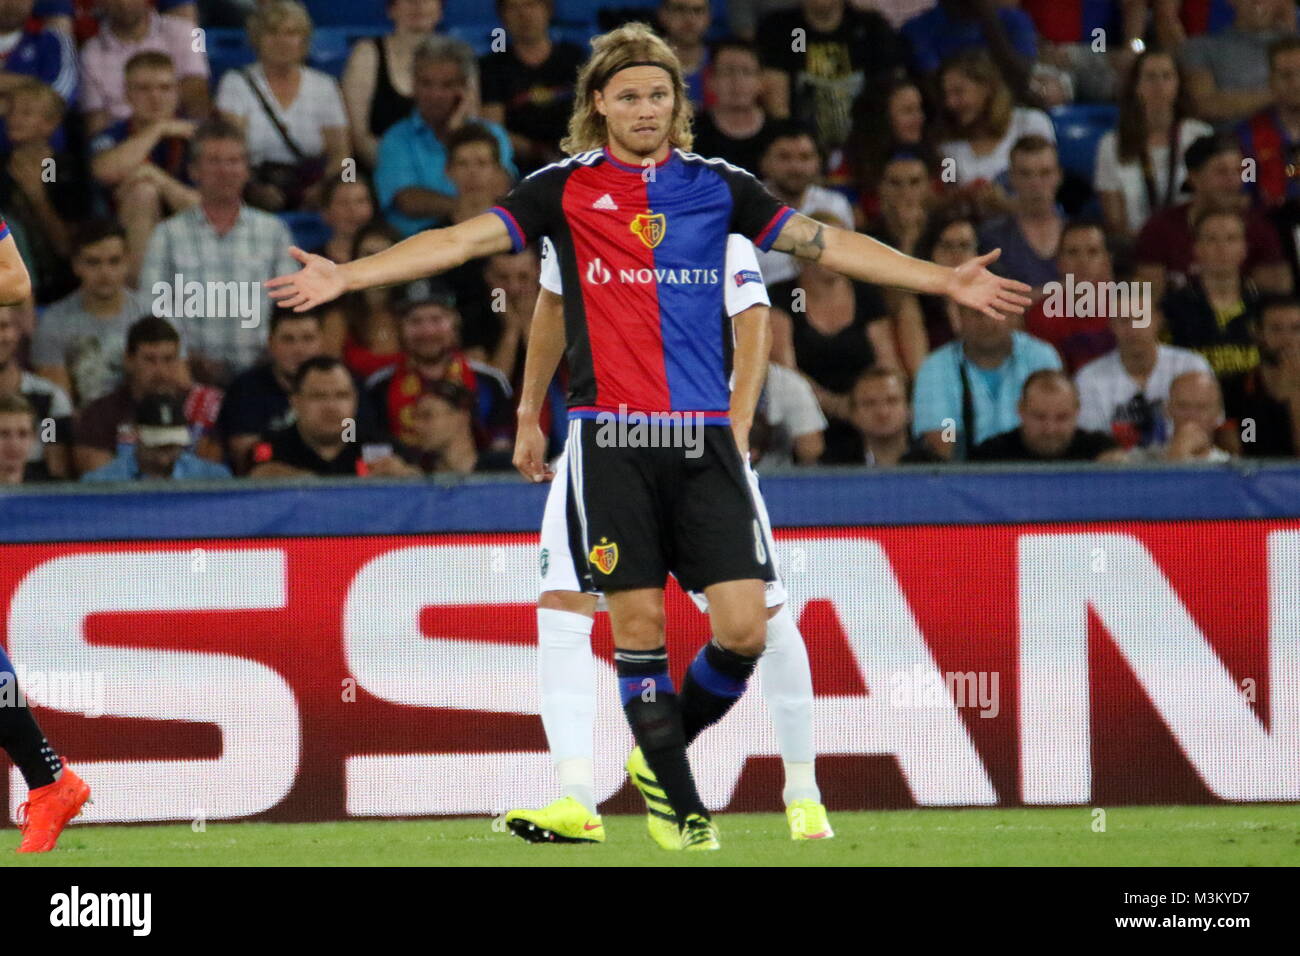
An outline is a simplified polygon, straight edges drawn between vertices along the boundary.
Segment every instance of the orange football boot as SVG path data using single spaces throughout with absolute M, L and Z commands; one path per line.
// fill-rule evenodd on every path
M 78 814 L 91 795 L 89 786 L 65 764 L 59 779 L 52 783 L 29 792 L 29 799 L 18 808 L 19 826 L 24 838 L 16 852 L 23 853 L 47 852 L 54 849 L 58 839 L 67 823 Z

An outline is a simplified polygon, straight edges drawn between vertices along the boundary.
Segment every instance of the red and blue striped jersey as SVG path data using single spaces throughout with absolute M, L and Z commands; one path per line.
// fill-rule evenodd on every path
M 568 403 L 571 417 L 593 416 L 601 411 L 698 412 L 725 419 L 730 401 L 728 360 L 730 323 L 724 304 L 725 261 L 729 233 L 740 233 L 766 252 L 794 210 L 771 195 L 751 174 L 720 159 L 708 159 L 675 148 L 662 164 L 637 167 L 616 160 L 606 149 L 587 152 L 547 166 L 521 181 L 493 211 L 507 224 L 516 252 L 548 235 L 554 246 L 565 292 L 565 319 L 570 380 Z

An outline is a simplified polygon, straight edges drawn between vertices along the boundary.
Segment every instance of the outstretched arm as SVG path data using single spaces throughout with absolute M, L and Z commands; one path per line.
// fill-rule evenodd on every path
M 906 255 L 863 234 L 826 225 L 797 213 L 784 224 L 772 248 L 806 259 L 819 261 L 821 265 L 857 280 L 933 295 L 944 295 L 995 318 L 1021 313 L 1032 301 L 1023 294 L 1031 290 L 1026 284 L 994 275 L 985 267 L 1000 256 L 1000 249 L 969 260 L 954 269 Z
M 554 376 L 566 345 L 562 297 L 544 287 L 539 290 L 527 343 L 523 381 L 521 385 L 515 448 L 513 462 L 523 476 L 534 482 L 548 480 L 552 477 L 545 460 L 546 438 L 539 428 L 540 414 L 546 400 L 547 390 Z
M 495 214 L 485 213 L 453 226 L 424 231 L 381 252 L 341 265 L 294 247 L 289 252 L 304 267 L 295 273 L 274 278 L 265 284 L 270 296 L 281 307 L 304 313 L 347 292 L 401 283 L 442 273 L 471 259 L 510 250 L 513 244 L 502 220 Z

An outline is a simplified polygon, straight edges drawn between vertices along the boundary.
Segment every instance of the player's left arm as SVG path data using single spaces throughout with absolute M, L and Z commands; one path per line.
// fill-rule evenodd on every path
M 1031 290 L 1026 284 L 994 275 L 986 267 L 1000 256 L 1000 248 L 969 260 L 954 268 L 911 257 L 863 234 L 826 225 L 796 213 L 783 224 L 771 248 L 805 259 L 819 261 L 821 265 L 857 280 L 927 294 L 948 296 L 960 304 L 976 309 L 994 318 L 1002 318 L 1007 314 L 1020 314 L 1032 301 L 1024 294 Z
M 743 460 L 748 460 L 750 434 L 758 402 L 766 377 L 772 340 L 768 305 L 755 304 L 732 317 L 735 339 L 733 364 L 734 380 L 729 412 L 732 428 Z

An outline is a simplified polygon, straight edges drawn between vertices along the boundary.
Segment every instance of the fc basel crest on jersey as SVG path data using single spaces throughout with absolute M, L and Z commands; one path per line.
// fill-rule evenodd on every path
M 608 575 L 612 573 L 616 566 L 618 559 L 618 547 L 616 543 L 607 543 L 607 538 L 601 538 L 602 543 L 593 547 L 589 555 L 589 560 L 592 565 L 603 574 Z
M 647 247 L 653 249 L 661 242 L 666 233 L 666 218 L 664 214 L 639 213 L 629 224 L 630 230 L 639 237 Z

